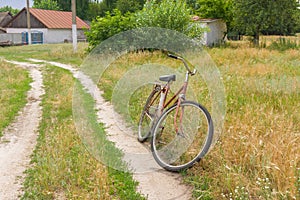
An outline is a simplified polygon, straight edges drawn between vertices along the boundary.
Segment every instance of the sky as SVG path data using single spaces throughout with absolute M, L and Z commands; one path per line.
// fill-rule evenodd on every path
M 0 0 L 0 7 L 9 6 L 10 6 L 15 9 L 21 9 L 25 7 L 26 7 L 26 2 L 28 1 L 24 0 Z M 30 4 L 30 6 L 31 8 L 33 4 L 33 0 L 29 0 Z

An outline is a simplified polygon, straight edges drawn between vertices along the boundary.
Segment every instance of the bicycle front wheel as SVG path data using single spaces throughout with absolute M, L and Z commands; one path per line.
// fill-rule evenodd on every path
M 152 153 L 157 163 L 162 167 L 169 171 L 179 171 L 190 167 L 201 159 L 208 151 L 212 142 L 213 136 L 213 123 L 209 113 L 205 107 L 197 103 L 189 101 L 182 101 L 179 107 L 175 104 L 165 111 L 157 121 L 153 129 L 153 135 L 151 141 L 151 147 Z

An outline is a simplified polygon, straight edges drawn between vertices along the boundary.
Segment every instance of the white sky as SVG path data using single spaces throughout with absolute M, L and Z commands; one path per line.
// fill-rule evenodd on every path
M 15 9 L 21 9 L 25 7 L 26 7 L 26 2 L 28 1 L 24 0 L 0 0 L 0 7 L 9 6 L 10 6 Z M 33 0 L 29 0 L 30 4 L 30 6 L 31 8 L 33 4 Z

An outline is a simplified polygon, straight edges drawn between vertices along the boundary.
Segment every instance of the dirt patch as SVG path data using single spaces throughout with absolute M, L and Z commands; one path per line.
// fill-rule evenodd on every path
M 0 138 L 0 199 L 17 199 L 23 194 L 22 189 L 22 185 L 24 177 L 24 172 L 30 164 L 30 156 L 36 144 L 38 126 L 42 114 L 42 110 L 40 105 L 41 101 L 41 96 L 44 92 L 42 82 L 42 73 L 38 70 L 39 65 L 16 62 L 10 62 L 12 63 L 29 70 L 32 79 L 31 88 L 28 92 L 27 97 L 27 103 L 16 118 L 13 123 L 8 126 L 3 132 L 4 136 Z

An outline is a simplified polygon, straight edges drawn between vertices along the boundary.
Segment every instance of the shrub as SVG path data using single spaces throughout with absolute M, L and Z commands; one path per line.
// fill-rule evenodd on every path
M 86 33 L 88 41 L 89 41 L 89 50 L 91 50 L 92 49 L 103 41 L 114 35 L 123 31 L 126 31 L 134 28 L 136 25 L 133 14 L 128 13 L 124 15 L 122 15 L 122 14 L 119 10 L 115 9 L 112 13 L 108 11 L 105 16 L 106 17 L 97 17 L 96 20 L 92 21 L 91 25 L 91 29 L 90 31 Z
M 193 23 L 191 20 L 190 10 L 187 5 L 185 0 L 164 0 L 160 1 L 155 0 L 151 1 L 147 1 L 144 6 L 143 10 L 136 13 L 127 13 L 122 15 L 121 11 L 115 9 L 112 13 L 108 11 L 104 17 L 99 17 L 91 23 L 91 30 L 87 34 L 87 38 L 89 42 L 89 51 L 95 47 L 103 41 L 109 38 L 118 33 L 136 28 L 149 27 L 157 27 L 164 28 L 177 31 L 187 35 L 192 38 L 201 39 L 202 36 L 205 29 L 201 27 L 198 23 Z
M 137 27 L 157 27 L 169 29 L 178 31 L 187 35 L 194 38 L 200 38 L 204 32 L 202 28 L 196 23 L 191 22 L 191 17 L 190 15 L 191 11 L 188 7 L 185 0 L 175 0 L 177 1 L 169 0 L 162 0 L 159 4 L 157 0 L 147 1 L 144 6 L 143 10 L 137 13 L 136 14 Z

